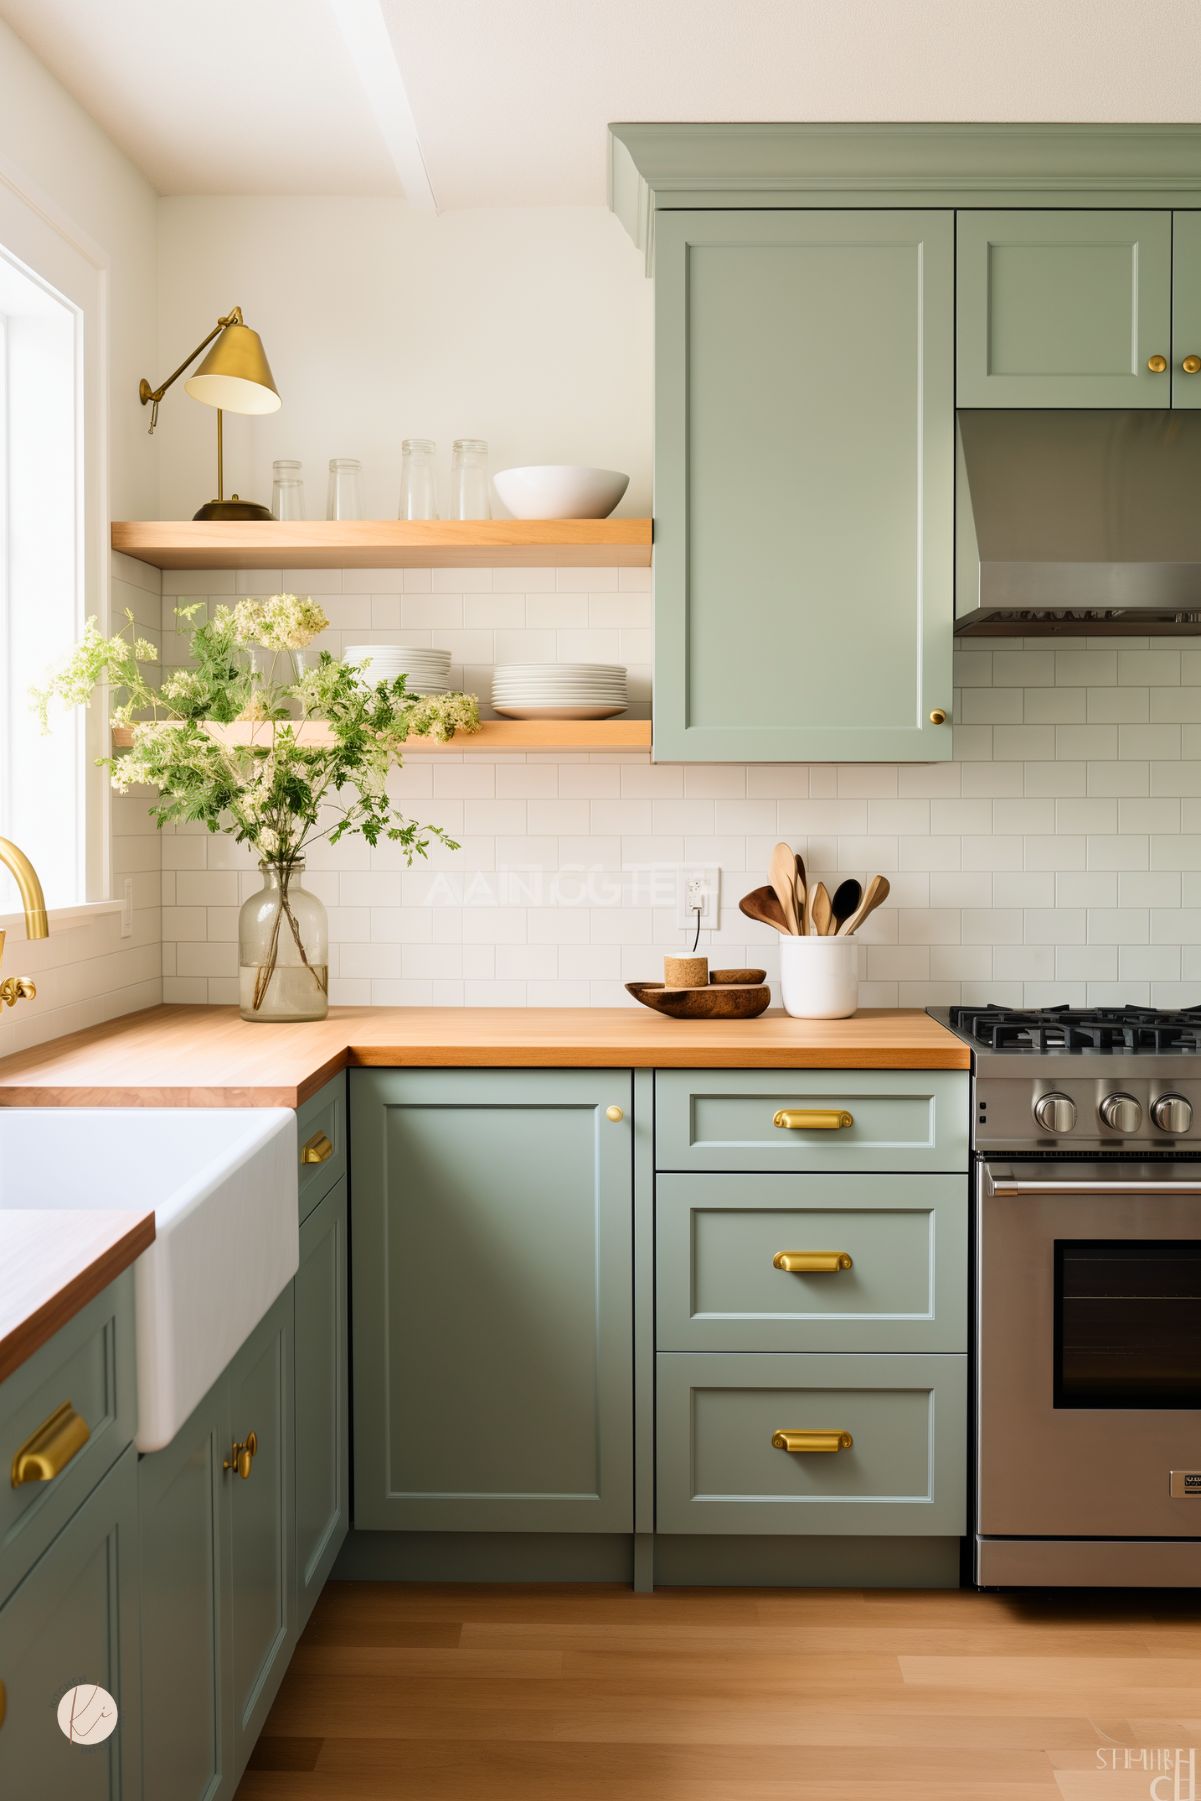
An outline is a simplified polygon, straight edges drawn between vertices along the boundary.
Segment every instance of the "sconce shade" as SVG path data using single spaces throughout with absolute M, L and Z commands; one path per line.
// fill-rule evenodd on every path
M 242 414 L 266 414 L 280 409 L 281 401 L 259 334 L 243 324 L 227 325 L 215 340 L 198 369 L 185 382 L 186 390 L 196 399 L 212 406 Z

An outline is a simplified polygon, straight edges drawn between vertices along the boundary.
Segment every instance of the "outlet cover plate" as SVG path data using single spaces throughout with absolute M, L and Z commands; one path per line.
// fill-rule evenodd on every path
M 686 865 L 677 872 L 676 924 L 683 931 L 696 930 L 696 915 L 690 904 L 691 883 L 700 883 L 703 889 L 704 903 L 701 913 L 701 927 L 705 930 L 717 930 L 719 925 L 720 893 L 720 869 L 715 867 Z

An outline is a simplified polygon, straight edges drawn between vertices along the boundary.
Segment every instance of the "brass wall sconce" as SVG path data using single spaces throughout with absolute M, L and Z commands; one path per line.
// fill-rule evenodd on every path
M 202 505 L 193 517 L 197 520 L 261 520 L 272 518 L 269 506 L 240 499 L 236 493 L 226 501 L 223 490 L 223 410 L 252 415 L 276 411 L 282 405 L 259 334 L 245 325 L 241 308 L 237 307 L 218 319 L 216 326 L 161 385 L 154 389 L 144 377 L 138 386 L 141 405 L 151 404 L 150 433 L 156 429 L 159 404 L 165 393 L 203 350 L 209 353 L 184 386 L 193 397 L 217 409 L 217 498 Z

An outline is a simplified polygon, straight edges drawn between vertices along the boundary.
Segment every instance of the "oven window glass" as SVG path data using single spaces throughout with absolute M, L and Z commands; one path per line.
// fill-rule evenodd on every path
M 1055 1241 L 1055 1406 L 1067 1408 L 1127 1408 L 1180 1409 L 1201 1407 L 1201 1243 L 1194 1241 Z

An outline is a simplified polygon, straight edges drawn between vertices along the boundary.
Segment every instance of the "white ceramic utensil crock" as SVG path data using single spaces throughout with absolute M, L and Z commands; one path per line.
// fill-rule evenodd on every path
M 780 940 L 780 982 L 782 1003 L 787 1014 L 800 1018 L 842 1018 L 854 1014 L 858 1005 L 858 942 L 853 938 L 830 936 L 782 936 Z

